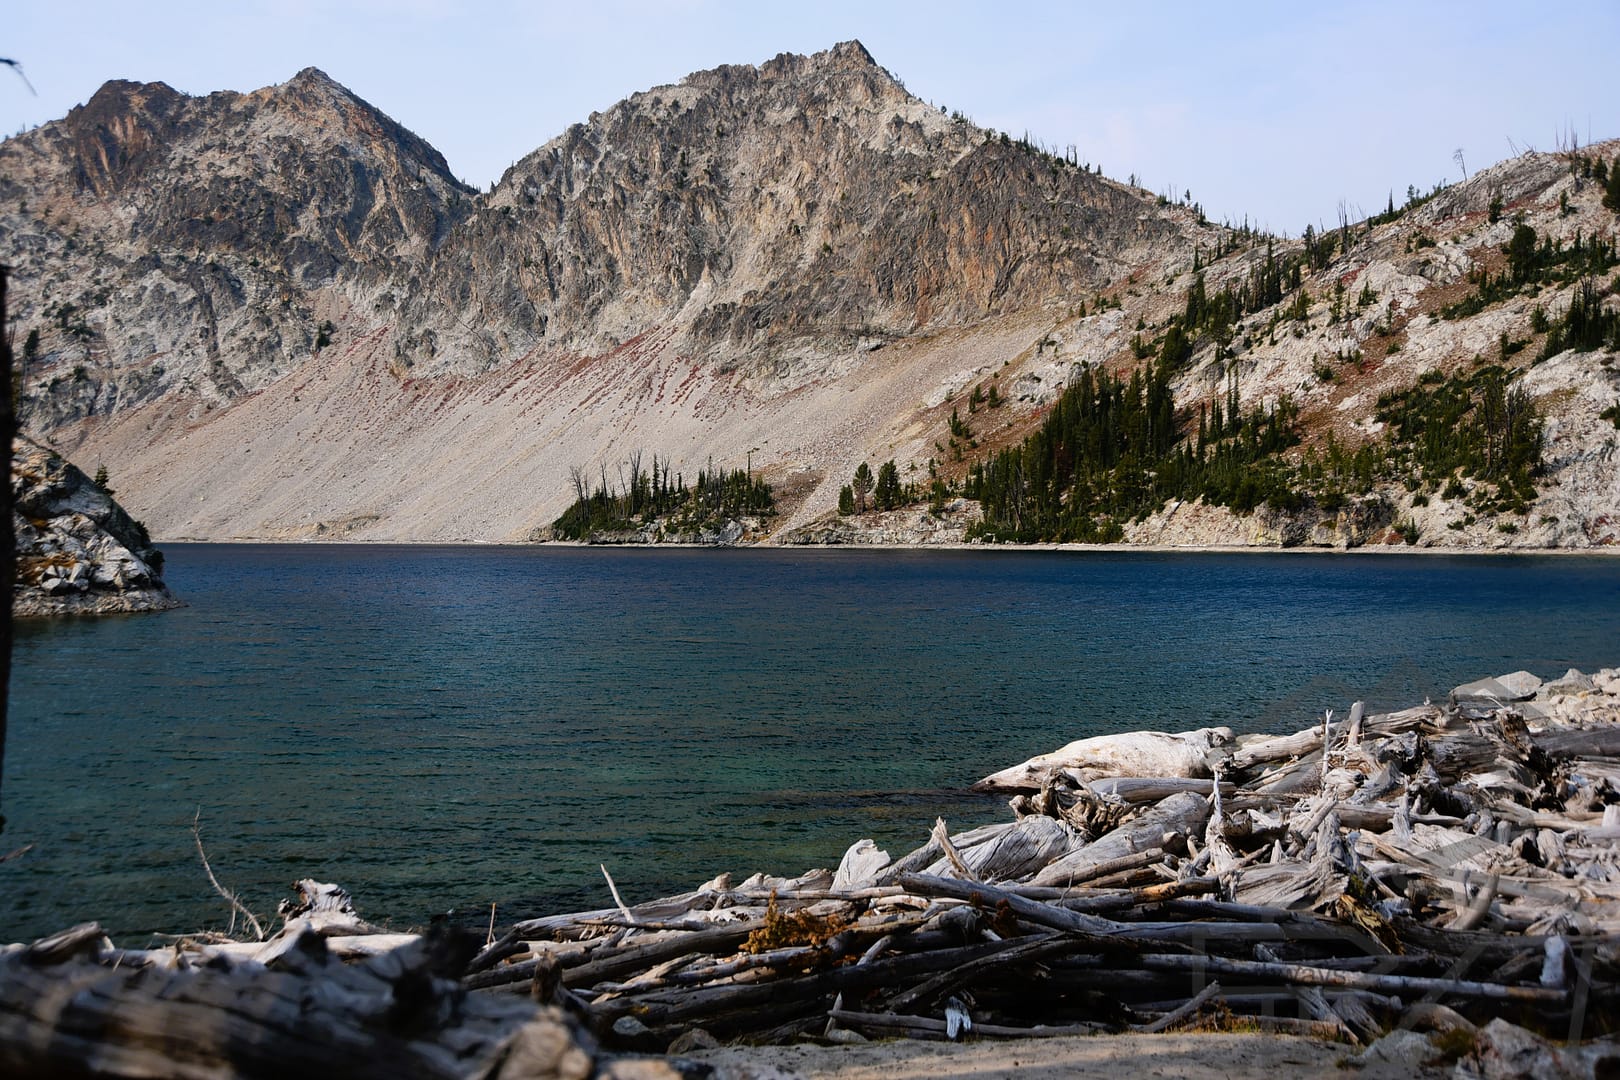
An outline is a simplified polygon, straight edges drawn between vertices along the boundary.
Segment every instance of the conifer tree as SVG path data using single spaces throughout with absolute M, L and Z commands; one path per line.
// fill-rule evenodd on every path
M 877 508 L 881 510 L 893 510 L 901 504 L 902 494 L 896 463 L 891 459 L 880 467 L 876 478 L 875 501 Z
M 1510 272 L 1514 281 L 1521 284 L 1528 280 L 1535 267 L 1536 258 L 1537 236 L 1535 229 L 1521 220 L 1518 224 L 1507 248 L 1507 252 Z
M 852 486 L 855 503 L 855 512 L 864 513 L 867 508 L 867 499 L 874 486 L 874 477 L 869 465 L 863 461 L 856 469 L 852 481 Z

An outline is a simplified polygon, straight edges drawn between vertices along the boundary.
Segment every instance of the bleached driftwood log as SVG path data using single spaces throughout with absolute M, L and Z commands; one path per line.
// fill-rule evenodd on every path
M 1041 755 L 983 778 L 973 786 L 976 791 L 1037 792 L 1055 771 L 1071 770 L 1084 780 L 1106 777 L 1134 777 L 1209 778 L 1212 763 L 1222 759 L 1221 749 L 1233 739 L 1230 728 L 1216 727 L 1175 734 L 1159 732 L 1135 732 L 1077 740 L 1049 754 Z

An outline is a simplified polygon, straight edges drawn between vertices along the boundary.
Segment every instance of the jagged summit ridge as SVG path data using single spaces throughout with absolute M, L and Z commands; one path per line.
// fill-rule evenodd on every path
M 418 372 L 481 370 L 547 347 L 587 353 L 610 351 L 652 326 L 673 324 L 684 351 L 718 361 L 804 360 L 853 330 L 894 336 L 967 323 L 1096 287 L 1128 263 L 1127 251 L 1178 235 L 1182 227 L 1137 193 L 1072 165 L 1041 157 L 915 99 L 855 41 L 810 57 L 784 56 L 758 66 L 723 66 L 637 94 L 573 127 L 517 163 L 436 255 L 429 288 L 408 305 L 395 338 L 397 362 Z M 449 326 L 435 315 L 449 306 L 475 316 Z M 472 280 L 450 273 L 450 266 L 473 266 Z
M 286 83 L 250 93 L 221 92 L 193 98 L 161 83 L 110 82 L 65 118 L 0 144 L 0 240 L 15 270 L 15 316 L 64 337 L 24 363 L 55 360 L 76 374 L 30 394 L 25 406 L 37 431 L 76 417 L 106 415 L 181 391 L 222 405 L 285 376 L 314 351 L 322 323 L 345 308 L 388 302 L 402 273 L 429 253 L 471 207 L 471 193 L 453 177 L 438 151 L 313 68 Z

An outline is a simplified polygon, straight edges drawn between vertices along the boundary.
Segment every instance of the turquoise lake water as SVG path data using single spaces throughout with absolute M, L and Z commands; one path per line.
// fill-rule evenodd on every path
M 143 944 L 148 933 L 224 925 L 227 913 L 205 879 L 190 833 L 195 815 L 217 875 L 263 914 L 303 876 L 344 883 L 370 918 L 408 927 L 447 910 L 477 922 L 497 903 L 500 919 L 610 904 L 597 864 L 605 864 L 631 902 L 689 888 L 721 871 L 791 873 L 835 863 L 848 843 L 870 835 L 897 856 L 922 843 L 936 815 L 958 827 L 1005 819 L 1003 802 L 965 791 L 979 777 L 1075 738 L 1140 727 L 1293 731 L 1361 697 L 1374 709 L 1408 706 L 1468 679 L 1524 668 L 1545 676 L 1620 664 L 1620 558 L 991 552 L 615 550 L 515 547 L 169 545 L 167 580 L 190 607 L 158 615 L 25 623 L 18 628 L 4 784 L 5 850 L 33 842 L 28 855 L 0 867 L 0 940 L 24 940 L 94 916 L 124 944 Z

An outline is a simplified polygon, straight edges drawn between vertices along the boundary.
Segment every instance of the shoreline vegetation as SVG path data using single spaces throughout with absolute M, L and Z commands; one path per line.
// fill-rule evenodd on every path
M 589 540 L 501 541 L 469 540 L 460 541 L 345 538 L 324 539 L 302 538 L 293 540 L 238 537 L 219 539 L 168 537 L 154 541 L 162 545 L 206 545 L 476 547 L 618 549 L 658 548 L 679 549 L 729 549 L 791 552 L 803 550 L 904 551 L 1027 552 L 1200 554 L 1306 555 L 1329 556 L 1423 556 L 1448 557 L 1499 556 L 1560 556 L 1609 558 L 1620 556 L 1620 546 L 1576 547 L 1419 547 L 1403 545 L 1363 545 L 1355 547 L 1281 546 L 1222 544 L 1197 545 L 1055 542 L 987 542 L 949 541 L 934 543 L 782 543 L 771 540 L 733 543 L 663 540 L 653 543 L 598 542 Z
M 1363 1075 L 1436 1075 L 1455 1066 L 1482 1075 L 1602 1075 L 1620 1053 L 1620 668 L 1546 679 L 1521 671 L 1456 687 L 1445 701 L 1369 716 L 1359 702 L 1294 735 L 1240 735 L 1227 728 L 1117 734 L 1081 740 L 985 777 L 976 788 L 1010 795 L 1011 819 L 955 830 L 939 819 L 917 849 L 894 858 L 866 839 L 852 843 L 838 866 L 790 877 L 722 875 L 678 896 L 628 903 L 604 866 L 604 907 L 530 917 L 477 932 L 440 925 L 403 935 L 366 924 L 343 888 L 304 879 L 272 934 L 204 867 L 232 913 L 228 933 L 181 935 L 159 948 L 117 948 L 94 922 L 0 952 L 0 1064 L 22 1076 L 69 1070 L 192 1076 L 321 1066 L 350 1075 L 647 1077 L 833 1074 L 844 1060 L 881 1071 L 941 1041 L 978 1044 L 971 1069 L 1064 1062 L 1080 1048 L 1171 1033 L 1161 1045 L 1181 1053 L 1191 1032 L 1221 1055 L 1242 1044 L 1246 1071 L 1305 1061 L 1365 1064 Z M 933 1056 L 930 1075 L 970 1068 L 967 1058 Z M 805 1043 L 829 1047 L 814 1058 L 789 1053 Z M 257 933 L 235 937 L 240 915 Z

